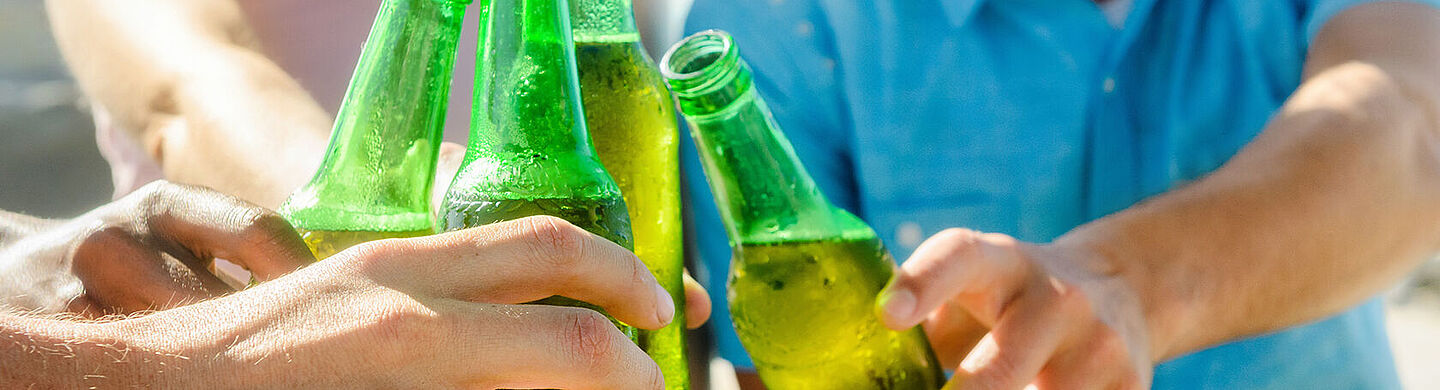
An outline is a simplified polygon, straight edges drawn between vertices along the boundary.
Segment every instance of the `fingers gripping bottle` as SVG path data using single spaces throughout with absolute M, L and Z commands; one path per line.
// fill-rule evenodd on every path
M 679 187 L 678 130 L 673 101 L 659 70 L 641 46 L 630 0 L 570 0 L 571 17 L 580 87 L 587 125 L 602 163 L 615 180 L 624 196 L 634 234 L 634 251 L 676 302 L 675 317 L 669 326 L 656 331 L 639 331 L 640 345 L 657 363 L 663 372 L 667 389 L 682 390 L 690 387 L 684 340 L 683 242 Z
M 384 0 L 342 104 L 323 163 L 310 182 L 291 195 L 278 211 L 297 228 L 318 260 L 354 245 L 371 240 L 428 235 L 434 230 L 430 197 L 463 13 L 469 0 Z
M 771 389 L 938 389 L 945 378 L 920 328 L 897 332 L 884 327 L 874 309 L 876 296 L 891 277 L 896 263 L 869 226 L 851 214 L 832 205 L 814 184 L 753 85 L 749 66 L 741 59 L 728 33 L 711 30 L 686 38 L 668 52 L 660 65 L 688 122 L 734 252 L 729 284 L 729 308 L 738 336 L 755 363 L 762 381 Z
M 481 0 L 482 26 L 470 140 L 462 166 L 446 194 L 440 211 L 440 225 L 448 231 L 538 215 L 556 216 L 628 249 L 632 247 L 632 233 L 625 203 L 618 188 L 597 157 L 588 133 L 579 92 L 566 0 Z M 601 309 L 584 302 L 556 296 L 538 302 Z M 635 339 L 635 329 L 616 321 L 624 333 Z

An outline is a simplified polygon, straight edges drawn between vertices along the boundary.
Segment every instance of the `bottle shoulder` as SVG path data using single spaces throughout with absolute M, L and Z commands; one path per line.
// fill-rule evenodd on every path
M 574 155 L 553 155 L 541 153 L 492 153 L 477 153 L 466 160 L 447 192 L 446 200 L 566 198 L 581 198 L 590 199 L 620 197 L 619 188 L 595 156 Z
M 308 188 L 303 188 L 290 196 L 276 211 L 297 229 L 336 231 L 416 231 L 430 229 L 433 225 L 428 203 L 419 205 L 403 205 L 347 200 L 334 200 L 318 196 Z
M 622 87 L 629 89 L 660 89 L 669 94 L 668 86 L 655 61 L 648 54 L 638 40 L 638 34 L 627 37 L 605 37 L 582 40 L 577 36 L 575 43 L 577 67 L 582 79 L 588 74 L 611 81 L 611 88 Z M 614 86 L 613 83 L 634 83 Z
M 878 240 L 878 236 L 870 226 L 854 215 L 842 209 L 828 205 L 807 210 L 801 210 L 794 214 L 777 215 L 739 220 L 735 225 L 738 243 L 744 245 L 770 245 L 782 243 L 825 241 L 855 241 Z

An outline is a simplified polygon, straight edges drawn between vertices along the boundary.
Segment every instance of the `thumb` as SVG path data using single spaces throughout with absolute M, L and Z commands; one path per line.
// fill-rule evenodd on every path
M 224 194 L 199 187 L 173 185 L 156 189 L 156 194 L 150 198 L 150 226 L 156 235 L 173 241 L 191 251 L 199 258 L 224 258 L 248 269 L 260 280 L 272 280 L 315 261 L 314 257 L 290 224 L 282 217 L 272 211 Z
M 911 328 L 923 321 L 929 313 L 954 299 L 986 326 L 993 326 L 1004 304 L 1011 300 L 1023 281 L 1028 265 L 1020 257 L 1016 249 L 1017 241 L 1003 234 L 986 234 L 971 230 L 954 228 L 943 231 L 926 240 L 904 264 L 878 297 L 876 310 L 886 326 L 897 330 Z
M 138 241 L 126 234 L 113 229 L 99 231 L 91 234 L 77 246 L 74 255 L 73 271 L 83 284 L 87 301 L 108 312 L 129 313 L 145 310 L 165 309 L 203 300 L 226 293 L 230 289 L 210 275 L 196 272 L 171 255 L 181 256 L 185 254 L 170 252 Z

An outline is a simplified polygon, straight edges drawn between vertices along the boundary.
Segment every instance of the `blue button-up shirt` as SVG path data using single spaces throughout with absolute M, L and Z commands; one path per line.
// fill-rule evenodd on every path
M 808 169 L 831 200 L 870 222 L 898 258 L 905 259 L 924 237 L 952 226 L 1009 234 L 1026 241 L 1046 242 L 1077 226 L 1197 178 L 1217 168 L 1253 138 L 1298 85 L 1309 42 L 1332 15 L 1363 0 L 1136 0 L 1121 24 L 1113 24 L 1091 0 L 695 0 L 686 31 L 716 28 L 730 31 L 756 75 L 755 81 Z M 1384 328 L 1381 304 L 1373 301 L 1329 319 L 1192 353 L 1157 366 L 1154 388 L 1399 388 Z M 701 276 L 718 308 L 726 308 L 724 288 L 730 250 L 691 143 L 686 142 L 684 163 L 696 232 L 693 237 L 703 264 Z M 723 309 L 712 318 L 720 354 L 742 368 L 751 366 Z

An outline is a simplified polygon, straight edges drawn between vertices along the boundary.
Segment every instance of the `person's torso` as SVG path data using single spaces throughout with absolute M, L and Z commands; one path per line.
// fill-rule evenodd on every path
M 685 31 L 718 28 L 730 31 L 757 75 L 757 85 L 828 196 L 869 221 L 901 260 L 927 236 L 956 226 L 1009 234 L 1026 241 L 1046 242 L 1076 226 L 1202 176 L 1220 166 L 1261 131 L 1269 117 L 1298 85 L 1309 38 L 1326 15 L 1301 1 L 1135 1 L 1121 26 L 1114 26 L 1090 0 L 935 0 L 869 1 L 798 0 L 745 2 L 696 0 Z M 1157 370 L 1155 388 L 1389 388 L 1398 387 L 1379 304 L 1374 302 L 1321 322 L 1206 350 L 1163 364 Z M 718 224 L 707 211 L 696 211 L 699 234 L 721 231 L 703 225 Z M 715 257 L 719 246 L 702 242 L 702 256 Z M 709 234 L 703 240 L 723 240 L 723 235 Z

